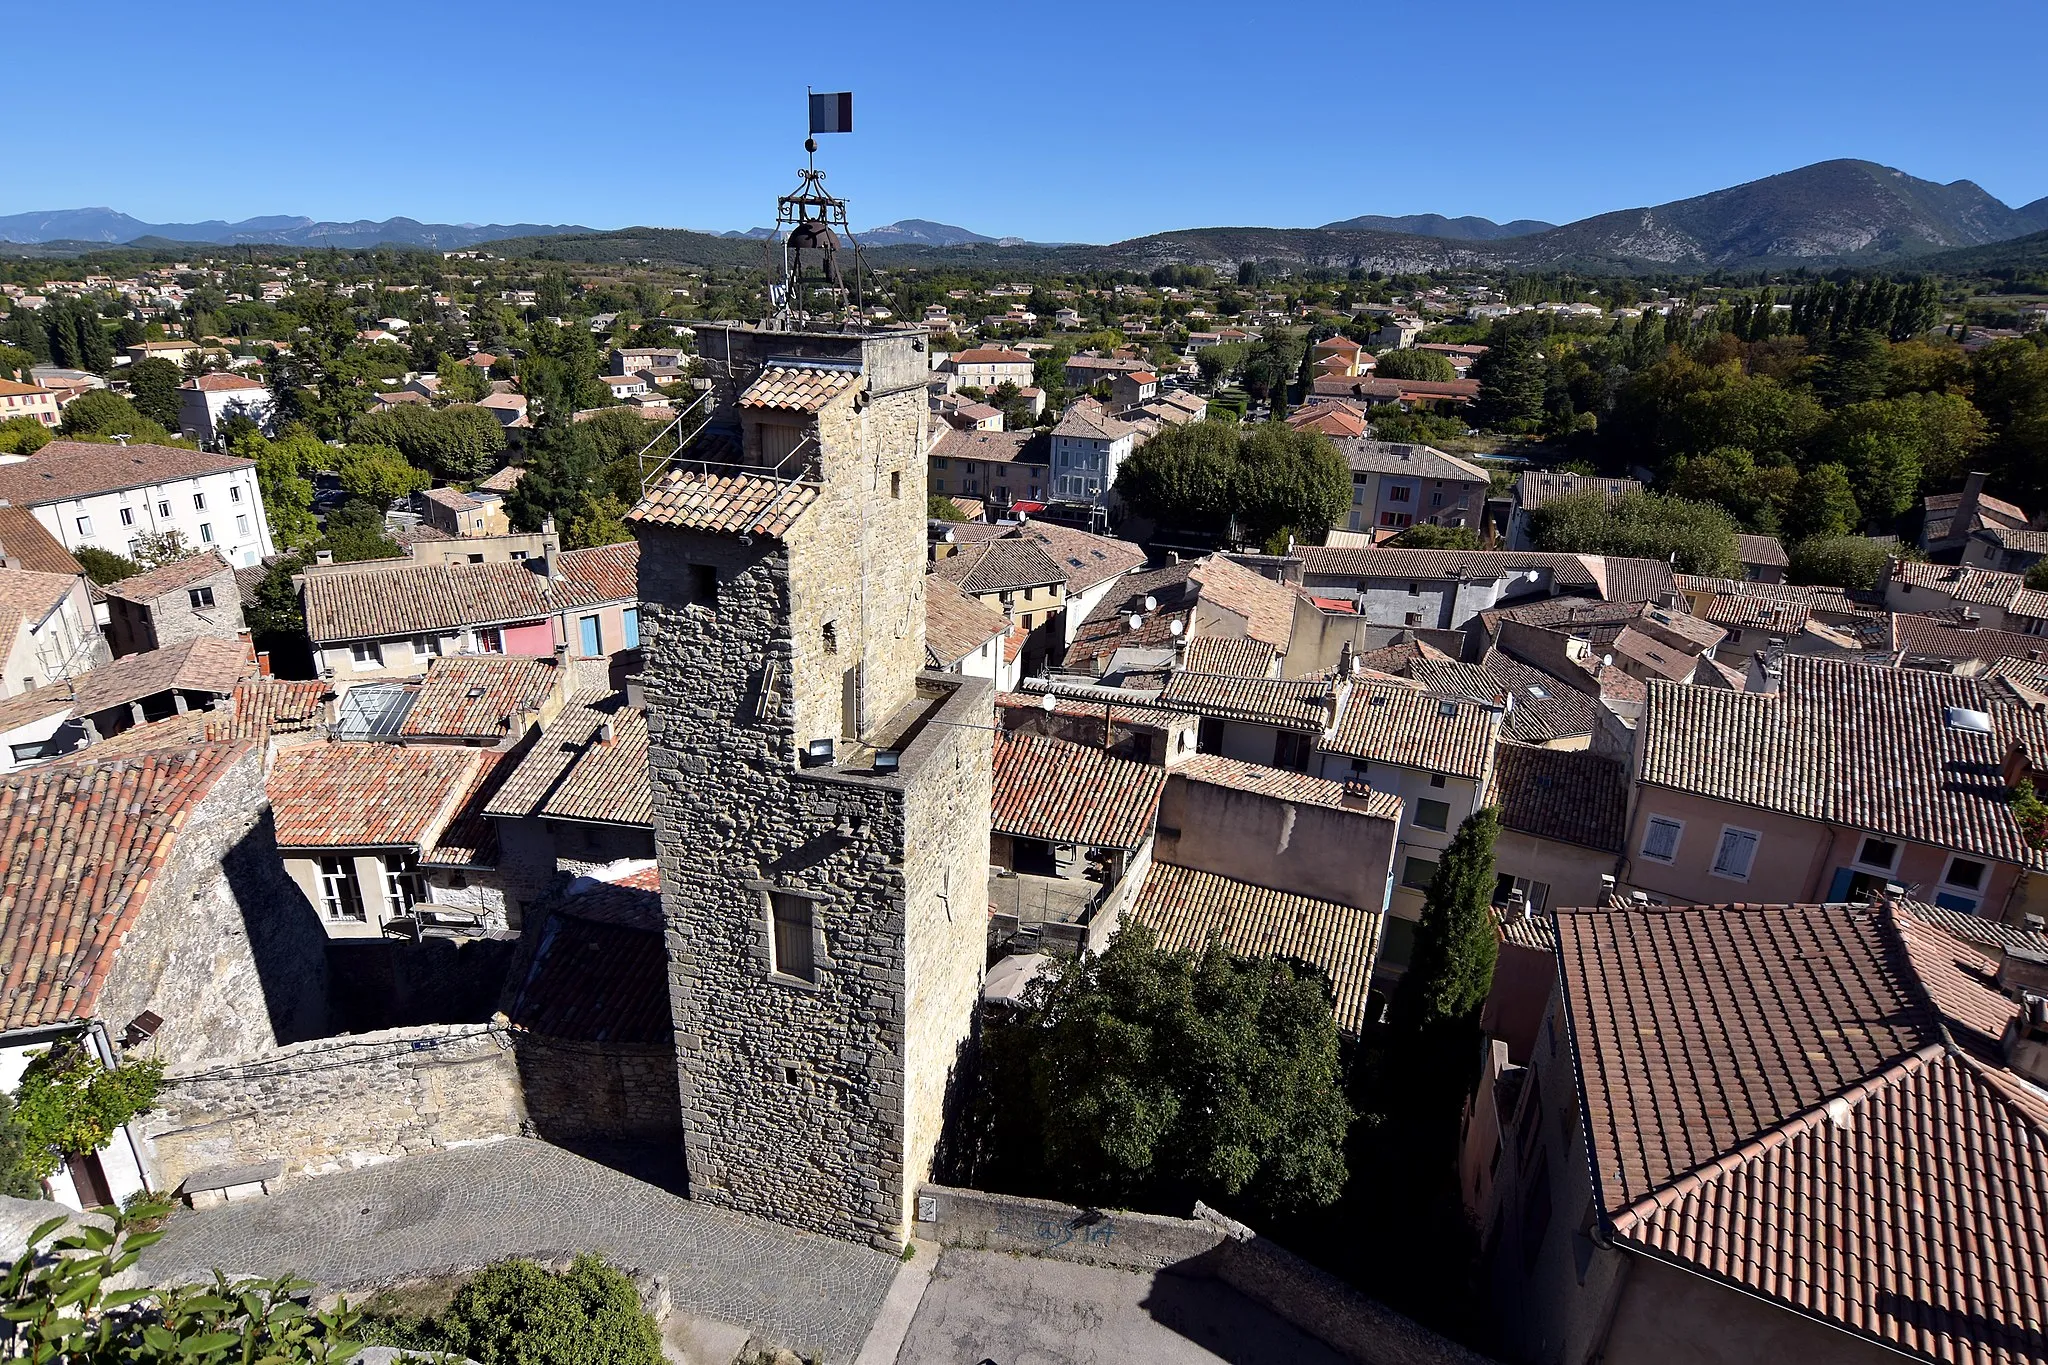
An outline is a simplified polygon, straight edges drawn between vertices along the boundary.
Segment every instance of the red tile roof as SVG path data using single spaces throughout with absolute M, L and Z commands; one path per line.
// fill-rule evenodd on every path
M 1248 636 L 1235 638 L 1221 637 L 1198 637 L 1188 640 L 1180 656 L 1178 667 L 1185 672 L 1217 675 L 1262 678 L 1270 678 L 1277 655 L 1272 644 Z
M 140 604 L 148 604 L 167 593 L 181 589 L 232 568 L 219 551 L 207 551 L 177 560 L 141 574 L 132 576 L 105 587 L 105 595 Z
M 1886 911 L 1840 906 L 1618 907 L 1560 912 L 1556 917 L 1565 999 L 1587 1117 L 1599 1203 L 1617 1240 L 1911 1355 L 1945 1362 L 2041 1361 L 2041 1326 L 2048 1313 L 2048 1104 L 2018 1078 L 1944 1037 L 1944 1024 L 1985 1027 L 2010 1006 L 1982 976 L 1988 960 L 1930 927 Z
M 639 548 L 636 540 L 623 543 L 566 551 L 557 555 L 556 577 L 551 590 L 555 601 L 562 609 L 580 609 L 595 605 L 637 601 Z
M 1629 798 L 1628 765 L 1584 750 L 1561 750 L 1503 741 L 1496 752 L 1491 802 L 1499 807 L 1504 828 L 1618 855 L 1622 850 Z
M 558 683 L 558 666 L 553 658 L 481 655 L 440 657 L 430 660 L 414 702 L 400 726 L 399 735 L 409 738 L 476 738 L 501 739 L 511 733 L 516 717 L 534 714 Z
M 1017 534 L 1036 540 L 1065 574 L 1068 594 L 1079 593 L 1106 580 L 1126 573 L 1142 565 L 1146 557 L 1144 551 L 1131 542 L 1096 535 L 1076 529 L 1035 520 L 1026 523 Z
M 175 689 L 224 696 L 232 694 L 239 682 L 257 672 L 246 641 L 213 637 L 198 637 L 160 649 L 123 657 L 78 675 L 72 682 L 76 695 L 75 714 L 89 715 Z
M 439 837 L 474 778 L 484 751 L 465 747 L 411 747 L 379 742 L 314 744 L 279 752 L 267 785 L 274 812 L 277 844 L 284 849 L 321 848 L 429 847 Z
M 142 910 L 194 808 L 245 749 L 237 746 L 208 746 L 106 759 L 86 753 L 0 779 L 0 1029 L 30 1028 L 92 1018 L 118 950 Z
M 1282 801 L 1342 809 L 1346 798 L 1346 784 L 1297 772 L 1231 759 L 1212 754 L 1195 754 L 1169 769 L 1169 775 L 1179 775 L 1190 781 L 1244 791 Z M 1397 793 L 1373 793 L 1363 811 L 1369 814 L 1399 819 L 1402 804 Z
M 14 506 L 32 507 L 74 498 L 219 473 L 254 469 L 252 460 L 180 448 L 141 444 L 121 445 L 58 440 L 49 443 L 27 459 L 0 466 L 0 499 Z
M 671 1037 L 667 955 L 659 928 L 659 891 L 604 888 L 609 899 L 629 894 L 649 903 L 656 917 L 654 930 L 630 927 L 610 918 L 589 918 L 578 912 L 591 896 L 572 896 L 558 902 L 545 925 L 529 971 L 508 1014 L 516 1026 L 549 1037 L 618 1044 L 666 1043 Z
M 37 572 L 76 576 L 85 572 L 72 555 L 56 540 L 26 506 L 0 506 L 0 546 L 10 567 Z
M 214 372 L 186 380 L 179 386 L 184 389 L 209 392 L 232 392 L 264 389 L 262 384 L 244 376 L 222 372 Z
M 430 846 L 421 848 L 419 859 L 421 866 L 494 868 L 498 863 L 499 843 L 496 824 L 485 814 L 489 801 L 514 770 L 518 756 L 517 750 L 482 751 L 474 773 L 442 830 Z
M 1334 734 L 1325 746 L 1328 751 L 1375 762 L 1475 779 L 1487 777 L 1501 723 L 1501 710 L 1472 701 L 1440 697 L 1402 686 L 1361 681 L 1353 685 Z
M 1006 618 L 1000 609 L 969 596 L 945 578 L 935 574 L 928 576 L 925 586 L 926 644 L 927 657 L 939 668 L 951 667 L 1004 631 Z
M 992 827 L 999 833 L 1063 844 L 1135 849 L 1151 835 L 1165 776 L 1163 769 L 1109 756 L 1100 750 L 1057 740 L 1021 734 L 1000 734 L 995 737 Z
M 815 484 L 781 481 L 757 475 L 707 475 L 684 469 L 653 488 L 627 516 L 628 523 L 675 527 L 705 533 L 766 535 L 780 538 L 786 535 L 820 492 Z
M 1156 931 L 1162 948 L 1201 951 L 1213 936 L 1238 954 L 1298 959 L 1317 967 L 1329 978 L 1335 995 L 1333 1009 L 1340 1028 L 1353 1033 L 1362 1027 L 1373 967 L 1379 947 L 1383 918 L 1379 913 L 1301 895 L 1278 891 L 1212 873 L 1155 861 L 1128 915 Z
M 554 609 L 537 560 L 520 562 L 429 564 L 400 563 L 306 576 L 303 596 L 308 633 L 315 643 L 390 637 L 451 630 L 462 627 L 540 620 Z
M 1318 734 L 1331 722 L 1333 682 L 1311 679 L 1284 680 L 1247 676 L 1227 676 L 1175 671 L 1160 696 L 1160 701 L 1179 710 L 1212 717 Z
M 266 738 L 273 734 L 306 733 L 317 728 L 323 716 L 323 705 L 332 688 L 322 681 L 293 681 L 262 677 L 238 683 L 231 697 L 232 714 L 223 718 L 213 712 L 207 727 L 207 737 L 213 740 Z
M 615 693 L 580 693 L 521 757 L 515 770 L 488 801 L 488 813 L 508 817 L 542 816 L 651 827 L 653 822 L 645 717 Z M 603 743 L 602 726 L 613 725 L 613 742 Z
M 739 406 L 745 407 L 813 412 L 820 410 L 835 397 L 858 383 L 860 376 L 857 370 L 803 366 L 771 365 L 765 367 L 738 398 Z

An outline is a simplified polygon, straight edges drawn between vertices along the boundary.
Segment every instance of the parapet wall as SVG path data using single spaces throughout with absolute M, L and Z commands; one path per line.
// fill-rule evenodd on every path
M 153 1110 L 138 1122 L 158 1189 L 171 1190 L 196 1171 L 283 1161 L 287 1181 L 374 1164 L 412 1153 L 524 1135 L 562 1142 L 590 1138 L 681 1142 L 675 1068 L 670 1048 L 581 1043 L 538 1036 L 500 1023 L 414 1027 L 314 1040 L 245 1060 L 184 1066 L 168 1073 Z
M 917 1235 L 945 1246 L 1026 1254 L 1136 1271 L 1169 1269 L 1216 1279 L 1363 1365 L 1493 1365 L 1488 1359 L 1434 1333 L 1366 1296 L 1237 1222 L 1198 1203 L 1191 1219 L 1118 1211 L 1086 1210 L 1055 1202 L 928 1184 L 918 1189 Z

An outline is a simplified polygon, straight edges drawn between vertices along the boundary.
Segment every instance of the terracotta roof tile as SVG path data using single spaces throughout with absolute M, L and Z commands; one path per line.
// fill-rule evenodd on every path
M 573 610 L 609 603 L 637 601 L 639 548 L 636 540 L 621 543 L 560 552 L 556 560 L 556 575 L 550 590 L 558 609 Z
M 1143 565 L 1146 557 L 1144 551 L 1131 542 L 1096 535 L 1076 529 L 1035 520 L 1026 523 L 1018 534 L 1036 540 L 1064 573 L 1068 594 L 1080 593 L 1106 580 L 1129 572 Z
M 502 738 L 511 733 L 515 717 L 536 712 L 558 683 L 558 668 L 553 658 L 481 655 L 431 658 L 414 700 L 397 733 L 408 738 Z
M 1327 751 L 1370 761 L 1482 780 L 1490 770 L 1502 714 L 1499 709 L 1474 702 L 1446 698 L 1386 684 L 1360 682 L 1353 685 L 1333 737 L 1324 744 Z
M 1226 676 L 1176 671 L 1159 697 L 1161 702 L 1183 712 L 1319 734 L 1329 725 L 1332 715 L 1333 682 L 1313 679 L 1285 680 L 1246 676 Z
M 303 597 L 309 637 L 317 644 L 356 639 L 383 638 L 452 630 L 462 627 L 540 620 L 552 613 L 545 577 L 537 571 L 538 561 L 519 562 L 383 565 L 344 572 L 311 574 L 305 580 Z
M 72 555 L 56 540 L 27 507 L 9 505 L 0 507 L 0 544 L 11 567 L 37 572 L 77 576 L 85 572 Z
M 528 748 L 509 777 L 487 803 L 487 813 L 503 817 L 545 816 L 652 827 L 653 820 L 645 719 L 614 692 L 588 692 L 577 695 L 549 727 Z M 614 725 L 614 743 L 605 746 L 600 735 L 606 723 Z
M 1245 633 L 1272 645 L 1284 655 L 1291 640 L 1295 605 L 1301 594 L 1291 587 L 1268 579 L 1218 554 L 1196 562 L 1187 576 L 1196 586 L 1203 602 L 1228 610 L 1246 620 Z
M 515 1026 L 550 1037 L 617 1044 L 667 1043 L 671 1037 L 667 955 L 659 929 L 659 891 L 605 888 L 614 896 L 631 894 L 650 903 L 657 917 L 654 931 L 579 915 L 581 896 L 558 901 L 543 930 L 530 967 L 509 1012 Z
M 308 733 L 318 728 L 324 715 L 324 701 L 333 691 L 326 682 L 259 678 L 237 683 L 231 698 L 232 714 L 224 717 L 210 712 L 206 735 L 211 740 L 260 739 L 276 734 Z
M 494 868 L 498 863 L 499 845 L 496 825 L 485 813 L 488 802 L 515 768 L 518 751 L 481 751 L 474 774 L 462 792 L 449 819 L 430 847 L 422 847 L 418 860 L 422 866 Z
M 1958 781 L 1957 773 L 1997 772 L 2012 739 L 2025 739 L 2036 753 L 2048 753 L 2048 720 L 1998 700 L 1982 681 L 1949 674 L 1787 656 L 1778 693 L 1756 694 L 1661 683 L 1651 684 L 1638 730 L 1642 783 L 2022 865 L 2034 859 L 1999 782 Z M 1990 734 L 1956 727 L 1947 720 L 1952 707 L 1989 716 Z
M 49 443 L 27 459 L 0 466 L 0 497 L 13 506 L 30 507 L 91 495 L 226 472 L 254 469 L 252 460 L 180 448 L 141 444 L 121 445 L 58 440 Z
M 1594 734 L 1600 724 L 1595 704 L 1586 694 L 1555 677 L 1496 652 L 1480 663 L 1466 663 L 1441 656 L 1413 658 L 1390 670 L 1421 683 L 1434 695 L 1466 698 L 1503 705 L 1512 697 L 1512 708 L 1503 716 L 1502 733 L 1510 738 L 1537 744 Z
M 745 388 L 738 401 L 741 407 L 815 412 L 859 382 L 859 372 L 849 369 L 780 365 L 769 365 Z
M 1317 967 L 1329 978 L 1335 995 L 1333 1009 L 1340 1028 L 1355 1033 L 1362 1027 L 1373 967 L 1379 947 L 1383 917 L 1378 913 L 1291 893 L 1276 891 L 1212 873 L 1155 861 L 1128 915 L 1157 932 L 1162 948 L 1200 950 L 1214 937 L 1240 954 L 1292 958 Z
M 1903 1352 L 1936 1361 L 2041 1361 L 2041 1324 L 2048 1307 L 2048 1133 L 2039 1094 L 2005 1071 L 1943 1041 L 1941 1023 L 1988 1029 L 2009 1006 L 1981 976 L 1987 959 L 1909 918 L 1844 906 L 1699 906 L 1570 910 L 1556 916 L 1562 976 L 1602 1205 L 1617 1239 Z
M 1271 644 L 1248 636 L 1233 638 L 1199 637 L 1189 640 L 1181 653 L 1178 667 L 1185 672 L 1227 676 L 1266 678 L 1271 676 L 1277 653 Z
M 484 751 L 466 747 L 408 746 L 377 742 L 308 744 L 279 752 L 267 785 L 274 812 L 278 845 L 285 849 L 318 848 L 430 847 L 440 834 L 475 775 Z
M 629 523 L 665 526 L 710 533 L 785 536 L 819 494 L 816 484 L 782 481 L 750 474 L 712 475 L 682 469 L 649 491 L 627 517 Z
M 76 693 L 76 714 L 89 715 L 175 689 L 229 696 L 241 680 L 257 672 L 245 641 L 215 637 L 198 637 L 162 649 L 125 656 L 78 675 L 71 681 Z
M 956 552 L 936 561 L 929 571 L 935 576 L 952 582 L 974 597 L 1047 585 L 1063 586 L 1067 576 L 1036 540 L 1013 537 L 1001 537 L 958 546 Z
M 1626 764 L 1582 750 L 1559 750 L 1503 741 L 1496 752 L 1491 802 L 1500 808 L 1503 826 L 1542 838 L 1558 840 L 1618 855 L 1623 847 L 1629 799 L 1629 773 Z
M 928 659 L 938 668 L 951 667 L 1004 631 L 1006 618 L 1000 609 L 968 596 L 946 579 L 933 574 L 925 584 L 926 648 Z
M 1168 770 L 1169 776 L 1178 775 L 1190 781 L 1244 791 L 1282 801 L 1333 808 L 1345 807 L 1347 784 L 1292 771 L 1206 754 L 1195 754 Z M 1366 814 L 1399 820 L 1402 809 L 1399 795 L 1391 792 L 1371 792 L 1359 808 Z
M 207 551 L 200 554 L 189 556 L 106 586 L 104 590 L 107 596 L 142 604 L 152 603 L 159 597 L 228 570 L 232 567 L 218 551 Z
M 1522 509 L 1533 509 L 1559 498 L 1592 491 L 1604 492 L 1611 499 L 1643 490 L 1643 485 L 1635 479 L 1609 476 L 1585 475 L 1553 471 L 1526 471 L 1519 475 L 1514 486 L 1515 495 Z
M 1600 591 L 1601 583 L 1595 572 L 1596 556 L 1537 552 L 1311 546 L 1298 550 L 1306 576 L 1366 579 L 1432 580 L 1457 578 L 1498 579 L 1533 569 L 1549 571 L 1553 583 L 1560 587 Z
M 992 827 L 1000 833 L 1064 844 L 1134 849 L 1151 835 L 1165 776 L 1163 769 L 1109 756 L 1098 749 L 1030 735 L 1002 734 L 995 737 Z
M 193 809 L 244 749 L 234 746 L 208 746 L 111 758 L 83 754 L 0 779 L 0 1029 L 29 1028 L 92 1018 L 116 954 L 154 887 Z
M 36 572 L 24 569 L 0 568 L 0 606 L 18 612 L 32 626 L 38 625 L 59 606 L 77 585 L 77 578 L 69 575 Z

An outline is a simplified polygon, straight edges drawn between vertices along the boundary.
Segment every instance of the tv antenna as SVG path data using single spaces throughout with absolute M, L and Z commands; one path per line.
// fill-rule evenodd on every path
M 815 288 L 827 288 L 837 294 L 841 309 L 859 318 L 863 305 L 862 263 L 858 244 L 849 227 L 845 201 L 830 194 L 825 187 L 825 173 L 816 169 L 817 135 L 852 132 L 852 92 L 816 93 L 809 92 L 808 134 L 804 143 L 808 164 L 799 170 L 799 186 L 777 200 L 775 236 L 780 245 L 780 280 L 773 288 L 776 316 L 785 326 L 813 322 L 808 293 Z M 850 296 L 839 258 L 842 240 L 853 250 L 853 280 Z M 805 265 L 816 264 L 815 283 L 807 283 Z

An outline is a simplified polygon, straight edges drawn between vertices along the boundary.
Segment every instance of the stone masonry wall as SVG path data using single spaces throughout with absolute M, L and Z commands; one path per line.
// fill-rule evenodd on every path
M 154 1108 L 139 1124 L 153 1155 L 158 1188 L 171 1189 L 194 1171 L 283 1160 L 288 1179 L 356 1168 L 419 1151 L 532 1134 L 558 1142 L 592 1138 L 674 1142 L 678 1137 L 674 1062 L 668 1049 L 593 1044 L 546 1038 L 497 1024 L 421 1026 L 311 1041 L 245 1060 L 198 1063 L 171 1069 Z
M 275 845 L 265 788 L 262 747 L 248 744 L 187 815 L 167 861 L 118 951 L 96 1011 L 117 1041 L 129 1022 L 148 1009 L 163 1018 L 162 1027 L 141 1049 L 175 1064 L 203 1057 L 241 1055 L 320 1034 L 326 1029 L 326 938 L 311 907 L 286 875 Z

